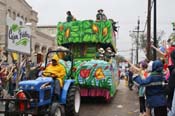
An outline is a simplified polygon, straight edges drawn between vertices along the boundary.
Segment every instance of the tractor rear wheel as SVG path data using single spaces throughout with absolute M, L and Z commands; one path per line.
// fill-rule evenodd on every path
M 71 85 L 68 92 L 66 103 L 65 108 L 65 112 L 66 116 L 79 116 L 80 102 L 81 102 L 80 91 L 79 87 L 75 86 L 76 85 Z

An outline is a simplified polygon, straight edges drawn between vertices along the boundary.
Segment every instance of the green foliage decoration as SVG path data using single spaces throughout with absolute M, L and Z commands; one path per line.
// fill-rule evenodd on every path
M 107 20 L 108 21 L 98 21 L 98 22 L 90 20 L 84 20 L 82 21 L 63 22 L 59 22 L 57 26 L 57 44 L 60 45 L 66 44 L 69 43 L 89 43 L 87 42 L 94 43 L 111 43 L 112 41 L 112 35 L 113 31 L 112 30 L 112 26 L 111 21 Z

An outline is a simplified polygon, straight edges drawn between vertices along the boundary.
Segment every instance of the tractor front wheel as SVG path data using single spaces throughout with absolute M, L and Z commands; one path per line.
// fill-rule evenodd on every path
M 81 102 L 80 91 L 79 87 L 75 86 L 76 85 L 71 85 L 68 92 L 66 103 L 65 108 L 65 112 L 66 116 L 79 116 L 80 104 Z
M 53 103 L 51 107 L 51 111 L 49 112 L 51 112 L 51 116 L 63 116 L 63 111 L 62 113 L 61 105 L 57 103 Z

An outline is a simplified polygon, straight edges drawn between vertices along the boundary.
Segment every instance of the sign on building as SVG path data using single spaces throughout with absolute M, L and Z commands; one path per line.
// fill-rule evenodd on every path
M 7 27 L 8 25 L 7 34 L 7 39 L 6 43 L 7 41 L 6 47 L 7 45 L 7 50 L 11 51 L 15 51 L 21 53 L 30 54 L 31 52 L 31 31 L 30 27 L 26 26 L 23 20 L 24 19 L 22 19 L 18 17 L 16 17 L 16 20 L 14 20 L 8 16 L 7 17 Z

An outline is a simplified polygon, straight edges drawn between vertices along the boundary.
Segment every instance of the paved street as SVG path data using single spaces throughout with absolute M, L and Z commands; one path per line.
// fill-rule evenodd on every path
M 139 107 L 138 98 L 136 94 L 136 91 L 129 91 L 129 89 L 125 86 L 124 81 L 121 81 L 120 85 L 118 89 L 118 91 L 115 97 L 111 103 L 101 103 L 93 101 L 94 102 L 83 102 L 81 106 L 80 115 L 81 116 L 138 116 L 139 112 Z
M 99 100 L 100 101 L 94 100 L 87 100 L 83 99 L 82 106 L 81 104 L 80 116 L 138 116 L 139 110 L 138 98 L 136 94 L 136 91 L 129 91 L 127 87 L 125 86 L 124 81 L 121 81 L 117 93 L 115 97 L 111 102 L 112 103 L 105 103 Z M 0 105 L 0 110 L 2 107 L 0 103 Z M 2 116 L 1 114 L 0 116 Z

